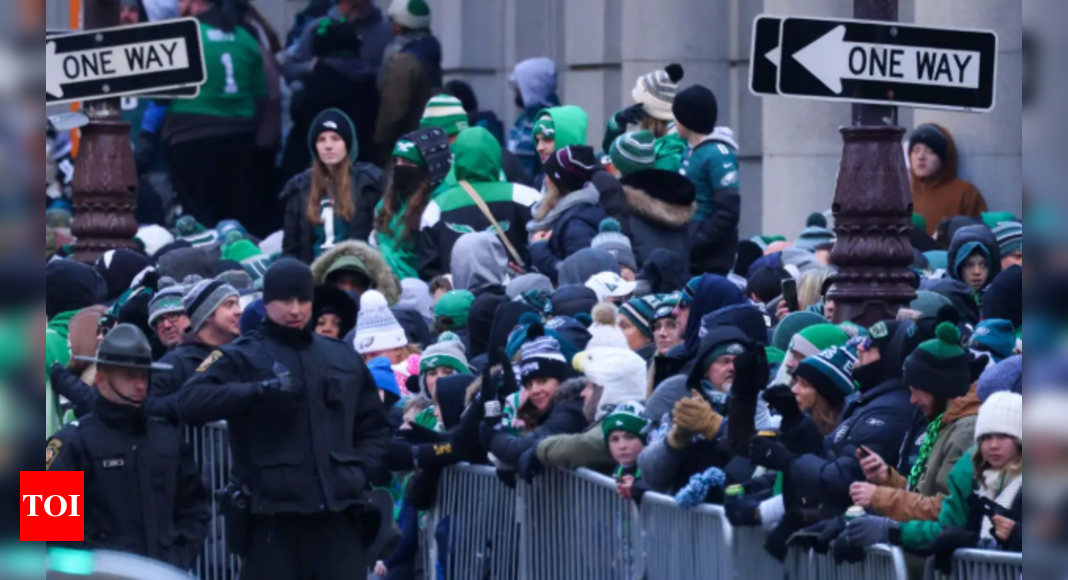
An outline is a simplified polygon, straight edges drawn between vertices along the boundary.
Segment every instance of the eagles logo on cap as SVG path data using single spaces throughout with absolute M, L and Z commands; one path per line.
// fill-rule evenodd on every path
M 731 344 L 727 349 L 727 354 L 732 355 L 740 355 L 744 353 L 744 347 L 739 344 Z
M 333 121 L 332 120 L 328 120 L 323 122 L 323 126 L 327 128 L 334 129 L 334 130 L 338 129 L 338 125 Z
M 880 339 L 889 336 L 889 330 L 884 320 L 871 327 L 869 333 L 872 338 Z

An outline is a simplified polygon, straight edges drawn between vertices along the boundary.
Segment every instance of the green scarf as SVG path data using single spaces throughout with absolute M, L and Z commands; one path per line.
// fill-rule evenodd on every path
M 614 474 L 614 478 L 618 481 L 624 476 L 626 469 L 621 465 L 619 465 L 616 470 Z M 640 468 L 635 471 L 635 480 L 642 478 L 642 473 Z
M 928 427 L 919 451 L 919 455 L 911 470 L 908 480 L 908 490 L 914 490 L 925 473 L 927 469 L 927 465 L 934 446 L 937 442 L 945 413 L 943 413 L 930 423 Z

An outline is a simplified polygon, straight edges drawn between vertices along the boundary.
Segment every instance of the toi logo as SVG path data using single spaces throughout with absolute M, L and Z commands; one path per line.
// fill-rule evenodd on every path
M 22 471 L 20 475 L 20 497 L 21 501 L 20 522 L 20 541 L 84 541 L 84 473 L 79 471 L 61 472 L 34 472 Z

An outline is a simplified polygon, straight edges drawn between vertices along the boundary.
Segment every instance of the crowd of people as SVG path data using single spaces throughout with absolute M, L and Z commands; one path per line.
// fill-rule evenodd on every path
M 174 13 L 159 15 L 165 0 L 126 0 L 144 18 L 192 15 L 201 21 L 210 78 L 197 99 L 152 103 L 136 142 L 142 175 L 164 167 L 176 192 L 177 221 L 153 188 L 141 187 L 159 213 L 142 220 L 138 250 L 107 251 L 91 266 L 70 259 L 59 194 L 46 233 L 48 412 L 47 468 L 93 471 L 96 485 L 137 486 L 112 435 L 101 464 L 90 438 L 107 428 L 152 439 L 158 490 L 186 509 L 151 513 L 161 530 L 138 538 L 124 535 L 146 519 L 90 519 L 85 538 L 189 567 L 208 529 L 204 490 L 171 428 L 227 419 L 235 461 L 233 489 L 251 505 L 243 556 L 254 578 L 293 578 L 359 566 L 365 548 L 378 577 L 414 578 L 421 513 L 434 505 L 441 471 L 460 462 L 493 465 L 505 484 L 534 480 L 547 468 L 587 468 L 616 477 L 620 497 L 639 503 L 649 491 L 674 496 L 680 505 L 723 504 L 732 524 L 768 529 L 767 556 L 780 559 L 798 543 L 856 562 L 872 544 L 897 544 L 947 570 L 958 548 L 1022 551 L 1023 384 L 1023 225 L 1014 214 L 990 212 L 977 188 L 957 176 L 957 151 L 949 131 L 931 123 L 915 128 L 907 143 L 915 211 L 910 232 L 917 297 L 898 316 L 866 328 L 834 318 L 834 231 L 823 212 L 812 213 L 795 235 L 739 236 L 741 187 L 734 134 L 718 123 L 717 97 L 702 84 L 680 89 L 685 70 L 675 63 L 636 78 L 630 104 L 606 121 L 604 141 L 590 145 L 588 113 L 558 100 L 554 62 L 543 57 L 520 62 L 511 78 L 520 117 L 506 132 L 493 113 L 480 112 L 471 87 L 441 79 L 440 47 L 429 30 L 430 10 L 424 0 L 395 0 L 385 16 L 365 0 L 310 3 L 284 48 L 245 1 L 179 0 Z M 381 550 L 343 518 L 372 488 L 389 490 L 401 542 Z M 1028 505 L 1029 525 L 1048 538 L 1066 538 L 1058 495 L 1043 492 Z M 1068 438 L 1033 440 L 1031 467 L 1039 475 L 1064 463 Z M 1066 409 L 1055 399 L 1029 413 L 1029 425 L 1055 435 Z M 291 125 L 278 169 L 272 161 L 280 145 L 277 88 L 290 89 Z M 126 455 L 130 465 L 152 458 Z

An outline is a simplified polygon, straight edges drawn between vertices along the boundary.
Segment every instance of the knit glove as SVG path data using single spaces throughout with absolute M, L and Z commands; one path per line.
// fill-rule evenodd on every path
M 689 432 L 702 435 L 707 439 L 714 439 L 718 433 L 724 419 L 722 415 L 715 412 L 708 401 L 696 391 L 692 391 L 692 397 L 683 398 L 675 404 L 673 415 L 674 423 L 682 429 Z
M 796 457 L 783 443 L 767 437 L 754 437 L 750 444 L 749 457 L 754 464 L 779 472 L 788 472 Z
M 889 518 L 868 515 L 849 522 L 843 535 L 846 540 L 853 545 L 866 548 L 878 544 L 886 544 L 891 542 L 891 531 L 900 529 L 899 524 Z
M 768 364 L 764 347 L 748 340 L 743 346 L 745 350 L 735 358 L 734 365 L 736 376 L 730 392 L 732 399 L 728 412 L 730 428 L 727 434 L 732 455 L 743 456 L 747 453 L 750 439 L 756 434 L 756 415 L 761 390 L 767 386 L 768 378 Z
M 796 397 L 789 386 L 785 385 L 776 385 L 764 392 L 764 400 L 768 403 L 769 407 L 777 412 L 783 419 L 780 431 L 785 432 L 793 430 L 804 417 L 804 415 L 797 402 Z
M 635 104 L 616 113 L 613 118 L 615 125 L 621 130 L 625 130 L 628 125 L 639 125 L 646 115 L 642 104 Z
M 838 517 L 824 520 L 797 533 L 790 541 L 790 545 L 798 545 L 810 548 L 820 554 L 826 554 L 830 551 L 832 544 L 846 529 L 846 523 L 844 517 Z
M 759 512 L 760 501 L 756 499 L 752 499 L 747 497 L 738 500 L 729 502 L 725 506 L 725 510 L 727 518 L 734 527 L 754 527 L 762 524 Z
M 518 471 L 523 480 L 529 484 L 533 483 L 533 478 L 543 472 L 544 467 L 537 456 L 537 446 L 533 446 L 522 454 L 519 461 Z
M 710 490 L 715 487 L 723 488 L 726 482 L 726 475 L 720 468 L 711 467 L 706 470 L 692 476 L 687 484 L 676 494 L 674 499 L 679 506 L 688 509 L 703 503 Z
M 413 446 L 412 453 L 418 470 L 431 470 L 435 469 L 439 470 L 454 465 L 459 462 L 459 458 L 451 443 L 446 442 L 442 443 L 430 443 Z
M 864 547 L 856 545 L 845 539 L 844 535 L 831 542 L 831 550 L 834 560 L 837 565 L 847 564 L 857 564 L 862 562 L 866 559 L 867 553 Z

